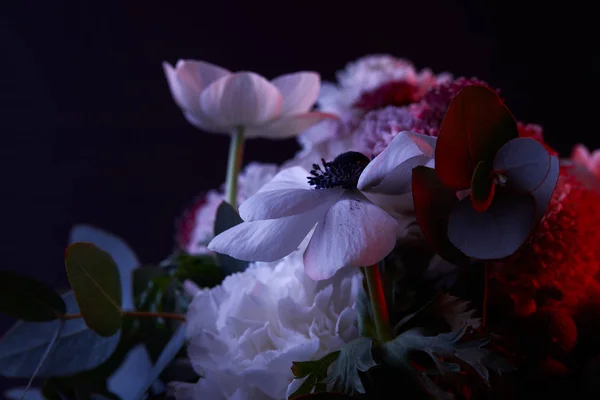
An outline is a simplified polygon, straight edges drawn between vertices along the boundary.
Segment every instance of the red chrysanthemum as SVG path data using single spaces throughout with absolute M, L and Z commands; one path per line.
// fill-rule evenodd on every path
M 467 78 L 461 77 L 453 81 L 436 85 L 427 92 L 419 103 L 413 104 L 410 108 L 416 119 L 414 129 L 415 132 L 432 136 L 438 136 L 440 127 L 446 112 L 452 99 L 465 87 L 473 85 L 482 85 L 491 88 L 487 83 L 476 78 Z
M 573 315 L 580 306 L 600 297 L 600 182 L 582 168 L 575 166 L 561 166 L 559 180 L 545 216 L 528 241 L 513 255 L 505 259 L 490 263 L 496 283 L 503 287 L 503 292 L 510 293 L 517 309 L 529 311 L 524 314 L 533 313 L 537 307 L 548 304 L 567 309 Z
M 353 105 L 353 108 L 357 108 L 365 111 L 369 111 L 383 108 L 389 106 L 394 106 L 399 107 L 406 106 L 418 100 L 416 96 L 419 91 L 419 87 L 413 83 L 403 80 L 391 81 L 380 86 L 373 90 L 363 93 Z
M 520 122 L 518 122 L 519 137 L 529 137 L 538 141 L 543 144 L 546 149 L 551 155 L 558 156 L 558 152 L 549 146 L 544 140 L 543 135 L 543 131 L 541 126 L 534 124 L 527 124 Z

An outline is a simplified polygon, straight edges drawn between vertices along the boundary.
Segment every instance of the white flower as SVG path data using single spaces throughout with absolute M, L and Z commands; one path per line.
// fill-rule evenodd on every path
M 362 275 L 356 271 L 344 271 L 328 281 L 314 282 L 305 275 L 302 268 L 302 252 L 296 252 L 274 264 L 257 263 L 251 265 L 246 271 L 227 277 L 221 285 L 213 289 L 199 290 L 193 300 L 186 316 L 187 322 L 188 354 L 194 369 L 203 377 L 195 384 L 175 384 L 175 393 L 177 400 L 281 400 L 285 399 L 288 386 L 293 379 L 291 370 L 292 362 L 315 360 L 339 349 L 358 335 L 355 303 L 362 284 Z
M 244 222 L 216 236 L 209 244 L 209 249 L 243 260 L 254 261 L 275 261 L 293 252 L 316 226 L 304 254 L 304 263 L 306 274 L 315 280 L 329 279 L 341 268 L 373 265 L 390 253 L 396 244 L 398 224 L 395 218 L 367 198 L 361 191 L 393 196 L 388 198 L 391 208 L 399 195 L 405 198 L 410 192 L 412 167 L 418 165 L 431 165 L 436 138 L 407 132 L 403 132 L 394 139 L 388 148 L 372 161 L 362 154 L 353 152 L 344 153 L 331 162 L 324 163 L 322 170 L 317 165 L 307 180 L 308 174 L 302 167 L 287 168 L 279 173 L 257 193 L 241 204 L 239 211 Z
M 207 132 L 231 134 L 233 130 L 243 126 L 245 138 L 260 137 L 279 139 L 291 137 L 320 121 L 335 116 L 319 112 L 309 112 L 316 100 L 320 85 L 320 76 L 313 72 L 301 72 L 279 76 L 270 82 L 263 77 L 252 72 L 239 72 L 233 73 L 223 68 L 203 61 L 179 60 L 175 67 L 165 62 L 163 66 L 173 98 L 191 124 Z
M 191 254 L 205 254 L 210 251 L 205 247 L 214 236 L 214 226 L 217 209 L 224 200 L 224 195 L 222 191 L 212 190 L 207 193 L 203 199 L 204 203 L 196 212 L 194 217 L 195 221 L 189 242 L 185 250 Z M 279 170 L 278 165 L 252 162 L 243 169 L 238 178 L 237 202 L 240 204 L 253 195 L 263 186 L 271 180 Z

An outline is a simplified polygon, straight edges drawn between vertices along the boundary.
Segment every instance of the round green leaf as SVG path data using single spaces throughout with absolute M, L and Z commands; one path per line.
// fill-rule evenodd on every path
M 6 271 L 0 271 L 0 312 L 4 313 L 12 317 L 19 319 L 38 322 L 51 321 L 56 319 L 66 312 L 66 305 L 60 296 L 53 290 L 42 283 L 28 277 L 22 276 Z
M 448 221 L 448 237 L 451 243 L 468 256 L 481 260 L 500 259 L 512 255 L 526 240 L 537 222 L 536 200 L 530 195 L 509 195 L 498 192 L 489 208 L 484 212 L 479 212 L 474 209 L 470 198 L 463 199 L 452 212 Z
M 65 253 L 65 262 L 68 278 L 74 292 L 84 320 L 91 329 L 102 336 L 108 337 L 114 335 L 121 327 L 122 322 L 121 305 L 121 287 L 119 271 L 117 266 L 109 254 L 90 243 L 74 243 L 68 247 Z
M 552 160 L 550 155 L 543 145 L 536 140 L 529 138 L 518 138 L 510 141 L 503 145 L 496 154 L 493 165 L 495 172 L 499 172 L 507 176 L 508 184 L 521 193 L 530 193 L 540 186 L 546 179 L 552 167 Z
M 121 335 L 115 335 L 109 338 L 100 336 L 92 331 L 81 318 L 65 321 L 60 337 L 55 347 L 37 375 L 40 378 L 46 378 L 70 376 L 79 372 L 90 370 L 105 362 L 114 351 L 117 346 Z M 36 322 L 18 321 L 0 340 L 0 375 L 7 377 L 20 378 L 28 378 L 33 375 L 53 336 L 62 321 L 55 320 L 46 322 Z M 66 305 L 68 314 L 78 314 L 80 310 L 73 292 L 70 291 L 61 297 Z

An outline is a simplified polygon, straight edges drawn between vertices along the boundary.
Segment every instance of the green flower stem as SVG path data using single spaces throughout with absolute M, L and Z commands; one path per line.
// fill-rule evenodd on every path
M 390 341 L 392 338 L 389 320 L 389 316 L 381 276 L 378 265 L 376 264 L 365 268 L 364 269 L 368 288 L 369 297 L 373 313 L 373 316 L 378 340 L 383 343 Z
M 231 139 L 228 160 L 226 183 L 226 195 L 225 200 L 237 211 L 237 181 L 243 158 L 244 142 L 243 128 L 236 128 L 232 134 Z

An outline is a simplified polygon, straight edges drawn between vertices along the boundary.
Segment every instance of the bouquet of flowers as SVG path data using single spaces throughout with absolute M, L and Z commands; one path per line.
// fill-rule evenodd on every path
M 71 289 L 60 294 L 31 278 L 0 272 L 0 311 L 22 320 L 0 340 L 0 373 L 7 377 L 30 378 L 30 385 L 5 392 L 8 398 L 85 399 L 136 399 L 173 397 L 178 400 L 389 399 L 475 399 L 583 396 L 600 396 L 600 228 L 600 154 L 577 145 L 570 159 L 562 159 L 544 140 L 541 126 L 517 121 L 499 90 L 480 80 L 416 69 L 409 61 L 386 55 L 372 55 L 353 62 L 337 75 L 337 83 L 321 83 L 317 72 L 297 72 L 268 80 L 253 72 L 233 72 L 203 61 L 181 60 L 174 66 L 164 63 L 164 72 L 174 100 L 187 120 L 203 132 L 231 135 L 225 187 L 205 193 L 178 220 L 175 251 L 162 262 L 143 266 L 123 239 L 84 224 L 73 228 L 64 259 Z M 243 166 L 243 141 L 259 137 L 275 140 L 296 137 L 302 149 L 282 166 L 253 162 Z M 31 387 L 35 377 L 45 379 L 40 387 Z

